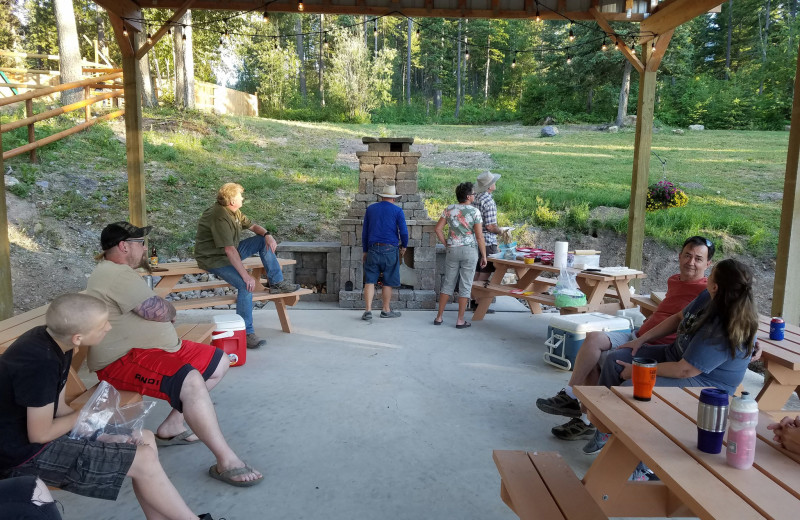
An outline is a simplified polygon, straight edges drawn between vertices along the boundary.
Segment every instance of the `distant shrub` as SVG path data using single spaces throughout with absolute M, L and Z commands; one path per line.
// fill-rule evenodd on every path
M 545 200 L 538 196 L 536 198 L 536 207 L 533 216 L 534 221 L 543 228 L 555 227 L 559 224 L 560 218 L 559 214 L 557 212 L 550 208 L 550 202 Z

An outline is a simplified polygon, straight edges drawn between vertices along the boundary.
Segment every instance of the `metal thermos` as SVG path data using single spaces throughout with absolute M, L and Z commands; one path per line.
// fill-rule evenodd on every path
M 715 454 L 720 453 L 727 425 L 729 398 L 727 392 L 714 388 L 701 390 L 697 416 L 698 449 L 705 452 Z

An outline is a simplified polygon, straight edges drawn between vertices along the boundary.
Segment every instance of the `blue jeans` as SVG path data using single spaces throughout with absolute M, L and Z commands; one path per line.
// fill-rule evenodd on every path
M 208 271 L 224 280 L 237 290 L 236 313 L 244 319 L 247 334 L 254 333 L 252 314 L 252 292 L 248 290 L 244 281 L 240 275 L 232 265 L 227 265 L 219 268 L 209 269 Z M 283 275 L 277 258 L 270 248 L 266 246 L 264 236 L 254 236 L 241 241 L 236 249 L 243 260 L 257 253 L 266 271 L 270 284 L 275 284 L 283 281 Z

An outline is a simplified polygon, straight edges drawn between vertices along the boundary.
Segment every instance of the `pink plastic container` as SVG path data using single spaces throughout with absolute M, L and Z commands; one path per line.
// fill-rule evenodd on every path
M 728 465 L 738 469 L 747 469 L 751 467 L 754 460 L 756 441 L 756 428 L 758 421 L 758 405 L 748 392 L 742 392 L 742 396 L 733 398 L 730 407 L 728 436 L 727 441 L 726 460 Z

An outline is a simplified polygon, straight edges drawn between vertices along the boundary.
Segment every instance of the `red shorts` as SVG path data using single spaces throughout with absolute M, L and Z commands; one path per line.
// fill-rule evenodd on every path
M 211 345 L 182 340 L 180 349 L 175 352 L 168 352 L 161 349 L 132 349 L 126 355 L 96 372 L 100 381 L 106 381 L 117 389 L 131 391 L 168 401 L 174 409 L 182 412 L 180 393 L 183 382 L 188 374 L 193 370 L 199 370 L 205 381 L 213 374 L 224 354 L 222 350 Z

